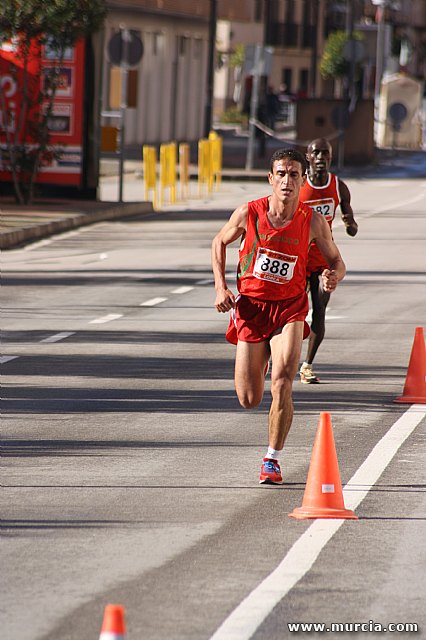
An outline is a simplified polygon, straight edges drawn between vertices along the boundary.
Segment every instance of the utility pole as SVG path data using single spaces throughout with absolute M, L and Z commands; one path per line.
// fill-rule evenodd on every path
M 207 94 L 205 110 L 204 137 L 207 138 L 212 127 L 213 104 L 214 92 L 214 79 L 215 61 L 216 39 L 217 7 L 217 0 L 210 0 L 209 34 L 208 64 L 207 83 Z
M 377 105 L 380 93 L 380 89 L 383 72 L 384 60 L 384 46 L 385 24 L 384 15 L 386 4 L 386 0 L 375 0 L 374 3 L 377 7 L 376 13 L 377 29 L 376 54 L 376 63 L 375 86 L 375 102 L 377 107 Z
M 312 20 L 313 26 L 313 32 L 312 47 L 310 83 L 310 91 L 311 97 L 316 97 L 316 82 L 318 59 L 318 40 L 319 18 L 319 0 L 313 0 L 312 5 L 311 11 L 313 12 Z
M 345 82 L 345 98 L 354 100 L 355 88 L 354 84 L 355 80 L 355 51 L 354 28 L 354 11 L 353 0 L 347 0 L 346 24 L 345 28 L 347 36 L 347 40 L 349 43 L 349 72 Z

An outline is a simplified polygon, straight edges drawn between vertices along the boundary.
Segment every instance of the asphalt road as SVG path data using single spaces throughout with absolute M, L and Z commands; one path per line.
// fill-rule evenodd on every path
M 223 184 L 223 197 L 179 207 L 168 206 L 161 213 L 87 227 L 3 254 L 2 302 L 3 442 L 1 509 L 3 517 L 1 619 L 2 635 L 9 640 L 79 640 L 98 637 L 106 603 L 125 605 L 128 640 L 284 639 L 293 636 L 288 623 L 361 624 L 375 625 L 418 624 L 417 637 L 426 637 L 425 584 L 426 566 L 426 405 L 398 405 L 392 401 L 402 393 L 416 326 L 426 325 L 425 240 L 426 180 L 348 180 L 360 229 L 357 238 L 349 238 L 337 220 L 334 234 L 348 267 L 348 275 L 332 297 L 328 313 L 326 338 L 316 358 L 322 384 L 308 387 L 294 382 L 295 416 L 282 461 L 286 483 L 281 487 L 259 486 L 258 476 L 265 447 L 269 381 L 262 406 L 252 412 L 239 408 L 233 389 L 233 348 L 224 341 L 227 318 L 215 312 L 210 266 L 210 240 L 234 207 L 245 199 L 266 193 L 261 185 L 248 183 L 235 191 Z M 359 521 L 295 521 L 287 515 L 302 502 L 312 447 L 321 412 L 330 411 L 346 504 L 354 508 Z M 236 248 L 230 251 L 229 272 L 235 272 Z M 361 637 L 375 637 L 365 626 Z M 316 635 L 299 630 L 298 637 Z M 391 634 L 411 638 L 412 633 Z

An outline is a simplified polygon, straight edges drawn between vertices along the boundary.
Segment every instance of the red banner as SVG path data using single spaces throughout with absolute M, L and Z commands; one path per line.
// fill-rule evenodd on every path
M 79 41 L 75 47 L 66 50 L 63 60 L 59 60 L 56 52 L 47 44 L 41 47 L 36 45 L 31 47 L 27 68 L 30 98 L 33 105 L 32 111 L 26 112 L 23 103 L 24 64 L 22 55 L 16 42 L 4 43 L 0 49 L 0 85 L 6 109 L 2 109 L 0 104 L 0 180 L 11 181 L 11 174 L 8 170 L 7 135 L 15 144 L 19 144 L 24 140 L 29 144 L 33 143 L 29 130 L 31 120 L 37 117 L 37 109 L 47 109 L 47 101 L 39 99 L 47 85 L 49 72 L 59 73 L 59 84 L 56 91 L 52 112 L 48 119 L 48 126 L 51 136 L 50 140 L 55 149 L 54 157 L 44 163 L 40 169 L 36 179 L 37 183 L 80 186 L 82 175 L 83 147 L 84 58 L 85 54 L 84 41 Z

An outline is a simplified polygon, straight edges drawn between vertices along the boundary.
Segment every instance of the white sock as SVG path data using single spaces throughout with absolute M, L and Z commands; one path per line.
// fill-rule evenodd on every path
M 267 452 L 265 456 L 265 458 L 270 459 L 278 460 L 278 457 L 282 450 L 276 450 L 273 448 L 268 446 Z

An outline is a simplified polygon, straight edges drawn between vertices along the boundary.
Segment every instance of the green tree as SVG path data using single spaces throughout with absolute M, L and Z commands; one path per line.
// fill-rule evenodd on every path
M 337 31 L 330 34 L 325 43 L 324 50 L 319 67 L 322 77 L 326 79 L 333 78 L 333 79 L 346 77 L 348 75 L 350 63 L 345 58 L 343 54 L 344 46 L 349 40 L 349 35 L 344 31 Z M 360 32 L 353 32 L 353 39 L 361 41 L 365 38 Z M 359 72 L 359 64 L 357 69 Z
M 106 13 L 105 0 L 12 0 L 7 0 L 0 5 L 0 44 L 13 39 L 18 52 L 20 104 L 19 119 L 10 126 L 13 116 L 9 110 L 3 91 L 0 91 L 0 114 L 12 178 L 16 200 L 20 203 L 29 203 L 33 200 L 35 179 L 41 166 L 52 159 L 59 151 L 52 146 L 48 124 L 52 114 L 55 97 L 60 78 L 60 70 L 67 48 L 74 46 L 78 40 L 96 31 L 102 26 Z M 43 70 L 40 63 L 38 76 L 30 72 L 35 50 L 41 51 L 41 46 L 47 43 L 55 51 L 56 65 L 49 68 L 49 73 L 42 78 Z M 11 66 L 10 73 L 18 79 L 18 67 Z

